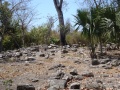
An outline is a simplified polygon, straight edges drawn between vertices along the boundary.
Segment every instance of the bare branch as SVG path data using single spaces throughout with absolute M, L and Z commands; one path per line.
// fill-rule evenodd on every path
M 59 7 L 62 8 L 63 0 L 60 0 L 60 4 Z
M 63 0 L 58 1 L 60 0 L 53 0 L 54 2 L 55 7 L 60 8 L 62 8 Z
M 97 1 L 95 0 L 94 1 L 94 2 L 96 6 L 97 8 L 98 6 Z
M 18 9 L 16 7 L 22 3 L 22 1 L 18 3 L 13 6 L 11 10 L 13 12 Z
M 55 8 L 57 9 L 58 7 L 58 2 L 57 1 L 59 0 L 53 0 Z

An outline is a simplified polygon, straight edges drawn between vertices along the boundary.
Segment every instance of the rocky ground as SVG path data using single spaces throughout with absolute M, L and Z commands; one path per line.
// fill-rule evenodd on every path
M 114 50 L 108 51 L 103 55 L 101 59 L 93 59 L 92 61 L 89 55 L 89 50 L 85 47 L 77 47 L 77 45 L 72 47 L 67 46 L 62 48 L 58 46 L 53 45 L 49 46 L 45 46 L 43 47 L 39 46 L 35 46 L 17 50 L 2 52 L 0 55 L 0 90 L 24 90 L 18 88 L 32 88 L 30 89 L 24 89 L 27 90 L 120 90 L 120 50 Z

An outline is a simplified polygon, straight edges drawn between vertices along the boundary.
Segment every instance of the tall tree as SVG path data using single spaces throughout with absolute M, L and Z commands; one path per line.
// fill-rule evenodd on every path
M 47 44 L 51 43 L 48 41 L 50 41 L 52 28 L 54 27 L 54 23 L 58 20 L 54 20 L 56 19 L 52 16 L 48 16 L 47 19 L 48 19 L 46 24 L 47 26 L 48 31 L 46 37 L 46 44 Z
M 65 29 L 64 20 L 62 8 L 63 4 L 63 0 L 53 0 L 54 4 L 55 7 L 58 15 L 59 21 L 60 35 L 60 39 L 61 45 L 66 45 L 66 33 L 64 31 Z
M 30 0 L 20 0 L 20 1 L 14 4 L 13 6 L 17 5 L 18 3 L 18 8 L 15 8 L 14 14 L 17 20 L 18 20 L 21 27 L 21 32 L 22 36 L 21 34 L 22 44 L 24 45 L 22 45 L 24 48 L 25 44 L 25 37 L 27 30 L 28 26 L 28 24 L 29 26 L 32 21 L 35 14 L 33 14 L 33 10 L 29 10 L 31 9 L 29 6 Z
M 12 18 L 12 13 L 10 9 L 8 8 L 10 4 L 7 2 L 3 2 L 3 4 L 1 0 L 0 11 L 0 53 L 2 50 L 2 43 L 5 33 L 9 31 L 7 30 L 10 30 L 10 25 Z

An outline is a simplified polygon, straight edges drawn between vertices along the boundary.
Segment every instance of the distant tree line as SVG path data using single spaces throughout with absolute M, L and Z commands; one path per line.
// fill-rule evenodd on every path
M 78 43 L 80 42 L 85 44 L 91 47 L 91 53 L 94 54 L 95 50 L 96 44 L 99 44 L 101 49 L 100 50 L 102 55 L 102 50 L 103 44 L 109 43 L 109 42 L 117 44 L 119 49 L 120 41 L 120 1 L 118 0 L 85 0 L 86 2 L 85 4 L 90 7 L 88 8 L 84 8 L 76 10 L 78 12 L 74 14 L 76 30 L 75 27 L 72 26 L 69 20 L 65 21 L 64 20 L 63 5 L 65 0 L 53 0 L 58 16 L 59 25 L 56 30 L 53 28 L 56 21 L 55 17 L 49 16 L 47 21 L 43 24 L 38 26 L 39 27 L 34 27 L 29 30 L 27 30 L 35 16 L 31 6 L 30 8 L 29 5 L 30 0 L 23 0 L 15 1 L 17 0 L 6 1 L 0 0 L 0 51 L 4 50 L 15 49 L 29 46 L 33 43 L 37 45 L 42 44 L 48 44 L 52 43 L 62 45 Z M 80 32 L 79 29 L 82 28 Z

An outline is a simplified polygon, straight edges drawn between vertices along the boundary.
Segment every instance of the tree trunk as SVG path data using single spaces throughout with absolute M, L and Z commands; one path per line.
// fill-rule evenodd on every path
M 23 24 L 22 26 L 22 42 L 23 46 L 22 44 L 23 48 L 25 45 L 25 32 Z
M 60 39 L 61 45 L 66 45 L 66 36 L 64 32 L 65 28 L 64 21 L 63 14 L 61 10 L 59 10 L 58 13 L 59 20 L 60 30 Z
M 61 45 L 66 45 L 66 35 L 64 31 L 65 30 L 64 19 L 62 10 L 62 6 L 63 0 L 58 1 L 60 0 L 53 0 L 54 2 L 55 7 L 58 15 L 59 20 L 60 34 L 60 39 Z
M 23 31 L 22 40 L 23 48 L 25 45 L 24 36 L 24 32 Z
M 100 43 L 100 52 L 102 56 L 103 53 L 102 46 L 102 42 L 101 38 L 99 39 Z
M 0 53 L 3 49 L 3 47 L 2 42 L 3 38 L 4 37 L 0 36 Z

